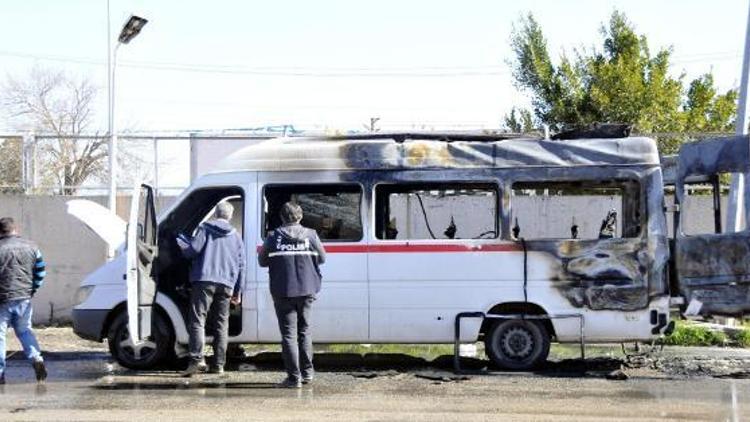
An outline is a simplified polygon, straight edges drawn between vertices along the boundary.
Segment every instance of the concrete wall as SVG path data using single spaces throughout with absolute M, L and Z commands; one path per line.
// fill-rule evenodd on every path
M 0 216 L 12 216 L 19 222 L 22 234 L 38 243 L 46 258 L 48 265 L 48 276 L 45 284 L 34 299 L 36 323 L 62 322 L 69 319 L 76 290 L 82 278 L 107 260 L 105 244 L 79 221 L 66 213 L 65 202 L 72 198 L 59 196 L 40 196 L 0 195 Z M 581 237 L 590 237 L 591 233 L 597 232 L 602 219 L 608 210 L 617 204 L 611 200 L 599 197 L 596 201 L 586 197 L 572 197 L 573 203 L 560 202 L 560 198 L 530 197 L 514 198 L 514 215 L 518 215 L 523 237 L 533 238 L 535 233 L 558 233 L 562 237 L 568 236 L 572 215 L 576 215 L 576 221 L 580 228 Z M 492 214 L 485 211 L 493 202 L 492 197 L 479 197 L 469 203 L 459 204 L 450 199 L 445 207 L 437 206 L 436 200 L 426 197 L 425 205 L 433 231 L 441 238 L 453 215 L 458 229 L 457 237 L 473 237 L 486 230 L 493 230 L 491 221 L 484 217 Z M 421 209 L 414 199 L 406 203 L 394 204 L 404 217 L 401 221 L 396 221 L 401 237 L 406 233 L 428 239 Z M 690 225 L 692 232 L 712 232 L 713 222 L 710 212 L 698 212 L 693 209 L 709 210 L 712 199 L 708 196 L 697 196 L 685 206 L 689 215 L 695 216 Z M 121 198 L 118 202 L 118 214 L 125 218 L 129 210 L 129 198 Z M 156 209 L 162 209 L 174 201 L 173 197 L 160 197 Z M 88 197 L 93 201 L 106 205 L 106 197 Z
M 75 218 L 67 214 L 65 203 L 72 197 L 56 196 L 40 196 L 0 195 L 0 216 L 9 216 L 14 218 L 19 226 L 21 235 L 34 241 L 39 245 L 47 263 L 47 277 L 44 285 L 33 298 L 35 323 L 63 322 L 69 320 L 76 290 L 80 282 L 86 275 L 106 261 L 106 247 L 104 242 Z M 123 217 L 129 213 L 129 198 L 125 197 L 118 200 L 118 214 Z M 106 206 L 107 197 L 88 197 L 88 199 Z M 173 198 L 159 198 L 158 204 L 162 206 L 171 202 Z

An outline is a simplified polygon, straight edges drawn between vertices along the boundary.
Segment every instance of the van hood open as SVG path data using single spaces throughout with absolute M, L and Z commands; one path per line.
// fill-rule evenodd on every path
M 125 241 L 127 224 L 124 220 L 111 212 L 110 210 L 99 204 L 89 200 L 76 199 L 67 202 L 67 212 L 79 220 L 94 233 L 107 243 L 110 249 L 115 250 L 119 248 Z

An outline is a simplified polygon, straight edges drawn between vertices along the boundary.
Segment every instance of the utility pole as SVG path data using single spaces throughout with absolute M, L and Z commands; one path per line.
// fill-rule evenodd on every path
M 738 135 L 748 135 L 748 83 L 750 76 L 750 8 L 748 14 L 748 20 L 746 24 L 746 31 L 740 89 L 738 100 L 737 115 L 735 133 Z M 744 174 L 733 174 L 730 187 L 727 214 L 727 223 L 725 227 L 725 232 L 736 232 L 741 229 L 745 206 L 744 189 Z

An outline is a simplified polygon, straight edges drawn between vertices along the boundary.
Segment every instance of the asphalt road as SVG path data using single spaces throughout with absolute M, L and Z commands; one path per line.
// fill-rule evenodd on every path
M 591 370 L 583 373 L 556 371 L 536 373 L 494 373 L 457 377 L 448 371 L 426 367 L 407 369 L 396 366 L 381 365 L 376 369 L 357 367 L 321 367 L 314 383 L 299 390 L 277 389 L 274 384 L 284 377 L 278 366 L 235 362 L 225 376 L 203 375 L 189 379 L 181 378 L 176 371 L 131 372 L 112 364 L 99 346 L 83 350 L 81 345 L 65 343 L 64 349 L 50 354 L 47 360 L 50 376 L 46 384 L 36 384 L 27 361 L 10 359 L 7 372 L 8 384 L 0 387 L 0 420 L 99 420 L 116 421 L 197 420 L 206 421 L 233 420 L 404 421 L 499 420 L 599 421 L 606 420 L 750 420 L 750 380 L 745 377 L 677 376 L 650 370 L 628 370 L 629 379 L 620 381 L 608 380 L 602 371 Z M 695 359 L 701 366 L 705 360 L 704 356 Z M 327 360 L 335 362 L 337 355 L 329 355 Z

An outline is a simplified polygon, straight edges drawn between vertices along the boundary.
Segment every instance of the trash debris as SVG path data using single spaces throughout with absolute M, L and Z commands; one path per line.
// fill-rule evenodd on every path
M 605 378 L 609 380 L 616 380 L 621 381 L 626 380 L 629 378 L 627 374 L 623 371 L 620 369 L 611 372 L 606 375 Z
M 255 365 L 251 364 L 243 363 L 238 366 L 238 371 L 243 372 L 257 371 L 257 367 Z
M 399 374 L 399 372 L 395 370 L 389 370 L 385 371 L 359 371 L 349 372 L 348 374 L 356 378 L 372 379 L 378 377 L 386 377 L 395 376 Z
M 457 375 L 449 372 L 435 371 L 421 371 L 414 373 L 414 377 L 435 381 L 446 382 L 459 381 L 463 381 L 470 380 L 471 377 L 464 375 Z
M 459 347 L 459 355 L 463 357 L 477 357 L 478 353 L 478 350 L 476 344 L 460 344 Z

